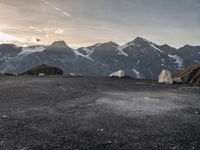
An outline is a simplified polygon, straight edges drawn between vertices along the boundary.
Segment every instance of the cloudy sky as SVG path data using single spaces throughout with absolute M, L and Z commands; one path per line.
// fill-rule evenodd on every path
M 59 40 L 65 40 L 67 44 L 74 48 L 89 45 L 100 42 L 113 41 L 122 44 L 133 40 L 138 36 L 145 38 L 159 44 L 169 44 L 176 47 L 182 46 L 186 44 L 196 45 L 200 45 L 200 0 L 0 0 L 0 43 L 5 42 L 10 42 L 23 45 L 38 44 L 49 44 L 54 41 Z

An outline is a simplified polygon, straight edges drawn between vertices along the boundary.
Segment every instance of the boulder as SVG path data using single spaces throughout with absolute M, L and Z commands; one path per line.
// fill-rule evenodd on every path
M 173 80 L 171 72 L 166 70 L 162 70 L 162 71 L 159 76 L 158 82 L 160 83 L 173 84 Z
M 38 76 L 42 75 L 40 76 L 49 75 L 63 75 L 63 71 L 59 68 L 51 66 L 45 64 L 41 64 L 43 65 L 38 66 L 27 71 L 22 74 L 23 75 L 40 75 Z
M 173 79 L 175 83 L 191 84 L 193 84 L 200 85 L 200 64 L 196 64 L 198 65 L 194 65 L 187 68 L 183 70 L 174 76 Z
M 46 75 L 43 73 L 38 73 L 40 74 L 37 76 L 41 77 Z
M 114 77 L 121 78 L 125 77 L 125 72 L 126 71 L 120 70 L 115 72 L 111 74 L 110 73 L 110 77 Z
M 73 77 L 80 77 L 83 76 L 79 73 L 70 73 L 70 76 Z

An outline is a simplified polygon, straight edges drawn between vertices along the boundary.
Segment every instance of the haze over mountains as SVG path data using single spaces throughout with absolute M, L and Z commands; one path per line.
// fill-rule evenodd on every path
M 21 73 L 26 71 L 31 68 L 41 64 L 47 64 L 59 67 L 64 71 L 66 75 L 70 75 L 97 76 L 107 76 L 111 73 L 117 70 L 122 69 L 126 72 L 127 75 L 138 78 L 147 78 L 154 79 L 158 77 L 158 75 L 162 69 L 166 69 L 172 72 L 172 73 L 176 73 L 186 67 L 196 64 L 200 64 L 200 46 L 192 46 L 186 45 L 178 49 L 171 47 L 168 45 L 158 45 L 145 39 L 139 37 L 134 40 L 123 45 L 119 45 L 111 41 L 106 43 L 100 43 L 87 47 L 75 49 L 70 48 L 64 41 L 58 41 L 49 46 L 42 46 L 44 45 L 25 47 L 18 47 L 14 45 L 10 44 L 4 44 L 0 45 L 0 72 L 4 73 L 9 72 Z

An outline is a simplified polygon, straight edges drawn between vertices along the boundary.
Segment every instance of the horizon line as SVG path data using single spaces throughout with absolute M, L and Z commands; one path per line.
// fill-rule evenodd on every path
M 102 44 L 112 42 L 120 46 L 123 46 L 129 43 L 134 41 L 138 38 L 140 38 L 147 42 L 150 42 L 157 45 L 158 46 L 162 46 L 167 45 L 172 48 L 179 49 L 183 47 L 188 46 L 196 47 L 200 46 L 200 43 L 199 45 L 185 44 L 181 45 L 183 46 L 171 46 L 171 45 L 166 43 L 164 44 L 158 44 L 147 39 L 139 36 L 138 36 L 133 40 L 131 40 L 127 42 L 123 43 L 119 43 L 111 40 L 92 43 L 86 45 L 87 44 L 69 44 L 65 41 L 67 40 L 57 40 L 50 42 L 48 43 L 50 44 L 41 43 L 37 42 L 39 43 L 28 43 L 16 41 L 3 41 L 1 42 L 0 40 L 0 45 L 6 44 L 10 45 L 8 44 L 14 45 L 18 47 L 22 47 L 22 48 L 34 46 L 50 46 L 54 43 L 57 42 L 61 42 L 61 41 L 65 42 L 67 46 L 73 49 L 83 48 L 93 46 L 98 44 Z M 73 46 L 69 46 L 71 45 L 75 45 Z M 76 45 L 80 45 L 79 46 L 75 46 Z M 85 46 L 81 46 L 81 45 L 85 45 Z

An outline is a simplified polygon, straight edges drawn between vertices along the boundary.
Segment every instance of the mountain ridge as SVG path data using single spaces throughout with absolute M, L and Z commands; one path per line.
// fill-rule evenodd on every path
M 129 42 L 123 45 L 120 45 L 112 41 L 102 43 L 98 43 L 87 47 L 83 47 L 75 49 L 68 46 L 65 41 L 56 41 L 50 45 L 46 46 L 40 45 L 41 46 L 18 47 L 12 44 L 0 44 L 0 72 L 12 72 L 19 73 L 24 72 L 29 69 L 38 65 L 43 64 L 47 64 L 55 66 L 60 68 L 67 74 L 80 74 L 84 76 L 108 76 L 113 72 L 121 69 L 125 71 L 127 75 L 138 78 L 145 78 L 156 79 L 158 75 L 162 69 L 166 69 L 174 73 L 175 73 L 189 66 L 200 63 L 200 46 L 194 46 L 186 45 L 178 49 L 170 46 L 166 44 L 162 45 L 158 45 L 155 43 L 140 37 L 138 37 L 134 40 Z

